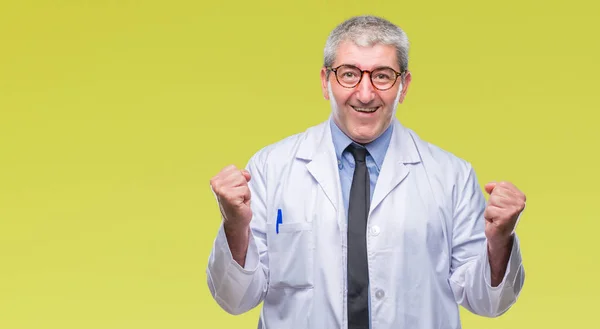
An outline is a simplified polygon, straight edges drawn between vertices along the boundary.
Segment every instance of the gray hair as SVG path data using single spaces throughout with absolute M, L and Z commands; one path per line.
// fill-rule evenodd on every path
M 380 17 L 368 16 L 355 16 L 339 24 L 330 34 L 326 42 L 324 50 L 324 67 L 331 67 L 335 61 L 339 44 L 345 41 L 351 41 L 357 45 L 363 47 L 372 46 L 376 44 L 392 45 L 396 47 L 397 60 L 402 73 L 408 68 L 408 58 L 409 44 L 408 39 L 404 31 L 396 25 L 385 19 Z M 330 75 L 328 70 L 327 75 Z

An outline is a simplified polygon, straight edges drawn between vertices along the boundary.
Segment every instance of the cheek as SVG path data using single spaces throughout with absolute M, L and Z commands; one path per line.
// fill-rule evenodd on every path
M 399 91 L 396 95 L 388 100 L 389 107 L 393 107 L 391 108 L 398 106 L 400 99 L 401 95 L 401 91 Z
M 393 109 L 397 106 L 398 106 L 402 92 L 402 84 L 400 84 L 397 90 L 386 93 L 383 97 L 385 103 L 389 109 Z
M 331 81 L 328 81 L 327 85 L 327 89 L 330 103 L 333 111 L 339 113 L 341 108 L 344 106 L 343 97 L 336 89 L 335 93 L 332 87 Z

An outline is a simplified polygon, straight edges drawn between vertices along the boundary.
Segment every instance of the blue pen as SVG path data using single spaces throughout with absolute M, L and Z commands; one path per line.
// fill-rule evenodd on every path
M 278 209 L 276 225 L 276 232 L 278 235 L 279 231 L 279 224 L 282 224 L 282 213 L 281 209 Z

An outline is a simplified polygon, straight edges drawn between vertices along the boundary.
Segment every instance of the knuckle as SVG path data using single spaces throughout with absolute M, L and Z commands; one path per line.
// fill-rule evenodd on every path
M 217 176 L 225 176 L 230 172 L 232 171 L 232 165 L 229 165 L 222 168 Z
M 223 196 L 223 192 L 221 187 L 219 186 L 214 186 L 213 189 L 214 193 L 218 196 L 221 197 Z
M 227 166 L 222 170 L 226 171 L 230 171 L 237 170 L 236 166 L 232 164 L 231 164 Z

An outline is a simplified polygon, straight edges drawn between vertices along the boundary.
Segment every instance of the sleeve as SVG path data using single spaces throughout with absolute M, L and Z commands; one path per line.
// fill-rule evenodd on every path
M 228 313 L 238 315 L 251 310 L 262 302 L 266 293 L 268 279 L 268 259 L 265 227 L 266 217 L 266 185 L 264 168 L 263 164 L 258 163 L 258 156 L 254 156 L 249 162 L 246 168 L 252 176 L 249 185 L 251 196 L 252 219 L 250 223 L 250 233 L 245 265 L 243 269 L 233 258 L 224 231 L 222 222 L 218 231 L 209 259 L 206 271 L 209 290 L 217 303 Z
M 515 232 L 513 245 L 505 274 L 501 283 L 495 287 L 491 286 L 490 272 L 491 270 L 488 259 L 487 242 L 485 235 L 485 220 L 483 215 L 486 206 L 486 202 L 482 191 L 479 186 L 474 170 L 469 165 L 464 176 L 466 178 L 464 183 L 456 187 L 455 194 L 456 198 L 452 238 L 451 275 L 449 280 L 456 302 L 474 314 L 489 317 L 497 317 L 506 312 L 516 301 L 523 287 L 525 275 L 521 256 L 519 240 Z

